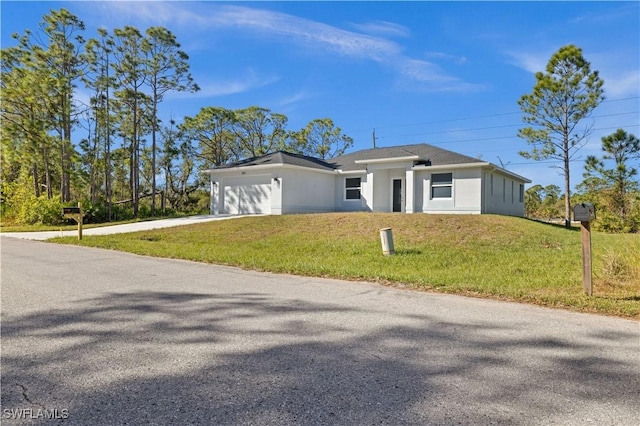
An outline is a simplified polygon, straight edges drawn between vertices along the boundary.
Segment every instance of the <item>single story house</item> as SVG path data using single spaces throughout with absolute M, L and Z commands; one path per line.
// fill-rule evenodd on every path
M 326 160 L 281 151 L 224 165 L 204 171 L 210 175 L 211 214 L 277 214 L 352 211 L 422 213 L 500 214 L 524 217 L 524 184 L 530 180 L 487 162 L 426 144 L 366 149 Z

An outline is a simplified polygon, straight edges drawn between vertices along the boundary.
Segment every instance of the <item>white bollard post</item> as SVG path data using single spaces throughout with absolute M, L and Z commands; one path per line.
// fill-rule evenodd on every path
M 392 232 L 392 228 L 384 228 L 380 230 L 380 234 L 383 254 L 386 256 L 392 255 L 395 253 Z

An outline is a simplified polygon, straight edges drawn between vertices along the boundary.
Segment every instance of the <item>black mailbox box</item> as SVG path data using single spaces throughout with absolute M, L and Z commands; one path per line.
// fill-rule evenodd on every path
M 63 215 L 80 214 L 81 212 L 79 207 L 63 207 Z
M 587 222 L 593 221 L 596 217 L 596 213 L 594 204 L 589 203 L 581 203 L 576 205 L 575 205 L 573 210 L 574 214 L 574 221 Z

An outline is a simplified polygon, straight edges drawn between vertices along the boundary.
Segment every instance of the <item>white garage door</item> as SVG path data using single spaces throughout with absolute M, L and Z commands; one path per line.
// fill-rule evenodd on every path
M 271 181 L 270 176 L 251 176 L 249 177 L 242 177 L 225 180 L 224 185 L 224 213 L 231 214 L 271 214 Z

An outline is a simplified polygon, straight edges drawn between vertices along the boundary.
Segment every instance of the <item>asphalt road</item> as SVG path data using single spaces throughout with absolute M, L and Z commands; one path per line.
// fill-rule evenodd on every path
M 525 305 L 409 291 L 370 284 L 249 272 L 237 269 L 181 261 L 157 259 L 103 250 L 1 238 L 2 354 L 2 424 L 142 425 L 147 424 L 242 424 L 371 425 L 382 424 L 637 425 L 640 418 L 640 322 L 553 310 Z

